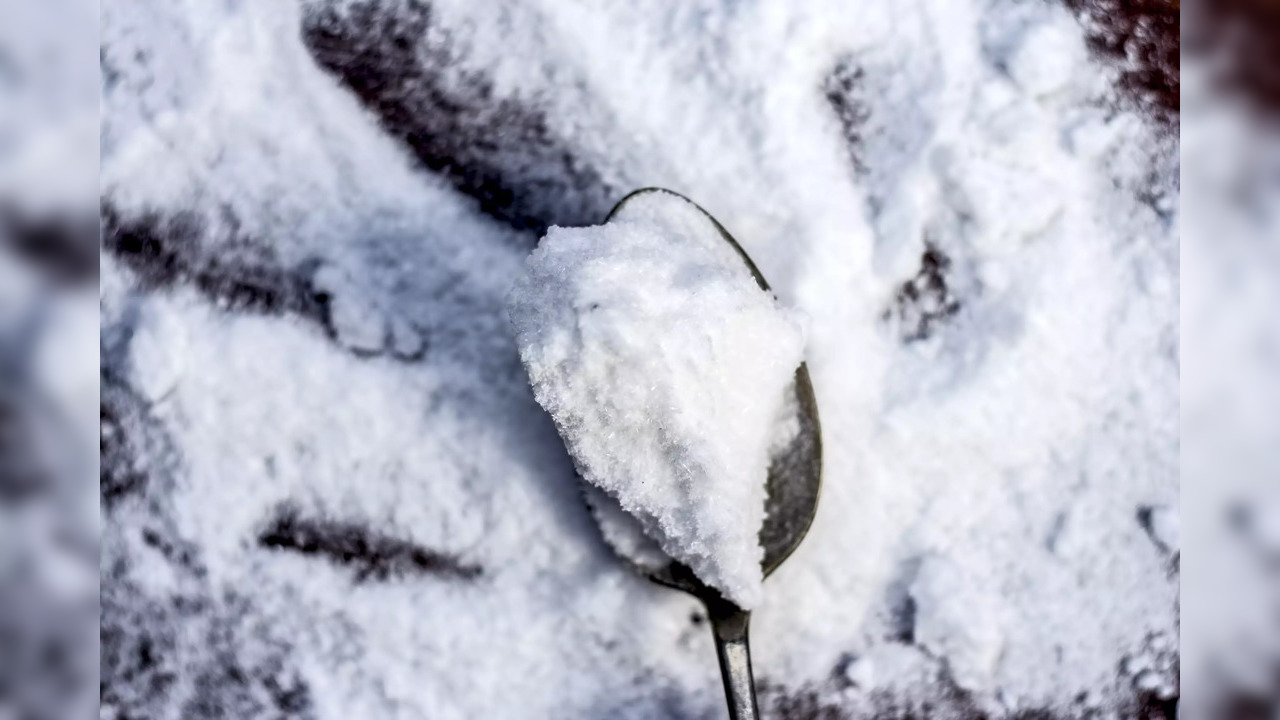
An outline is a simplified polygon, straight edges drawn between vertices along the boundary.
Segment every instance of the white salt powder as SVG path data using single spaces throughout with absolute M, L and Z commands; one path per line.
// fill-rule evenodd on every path
M 756 537 L 763 521 L 768 452 L 787 386 L 801 358 L 803 339 L 798 322 L 757 284 L 748 266 L 705 214 L 679 196 L 655 191 L 633 198 L 608 224 L 587 228 L 551 228 L 508 296 L 510 316 L 538 402 L 551 413 L 584 478 L 615 500 L 668 555 L 690 567 L 701 579 L 746 609 L 760 599 L 762 550 Z
M 824 491 L 810 535 L 781 569 L 752 619 L 753 660 L 760 676 L 853 717 L 877 717 L 876 697 L 910 708 L 956 696 L 930 679 L 952 666 L 990 715 L 1129 701 L 1116 666 L 1154 635 L 1178 643 L 1178 579 L 1139 521 L 1138 508 L 1178 506 L 1178 212 L 1175 192 L 1154 207 L 1146 200 L 1147 153 L 1178 162 L 1133 115 L 1109 107 L 1106 70 L 1090 61 L 1079 24 L 1057 3 L 930 2 L 590 3 L 436 0 L 430 10 L 461 56 L 450 72 L 494 78 L 494 97 L 536 100 L 549 127 L 599 166 L 619 192 L 652 183 L 692 196 L 734 231 L 781 297 L 804 311 L 810 326 L 806 354 L 824 424 Z M 337 343 L 307 320 L 222 313 L 191 292 L 145 293 L 119 263 L 103 262 L 103 336 L 133 338 L 115 367 L 152 406 L 183 462 L 172 514 L 206 566 L 211 587 L 244 595 L 254 617 L 288 637 L 320 718 L 666 718 L 722 715 L 723 695 L 708 632 L 689 623 L 697 602 L 626 573 L 601 546 L 556 433 L 532 399 L 502 315 L 503 295 L 521 271 L 525 241 L 410 160 L 402 144 L 307 54 L 294 3 L 148 3 L 125 0 L 101 8 L 106 57 L 131 63 L 103 94 L 103 189 L 124 212 L 229 209 L 289 267 L 316 257 L 341 271 L 317 278 L 332 294 Z M 352 586 L 350 573 L 318 559 L 263 551 L 252 541 L 259 526 L 282 500 L 360 521 L 485 567 L 475 583 L 410 580 Z M 902 284 L 917 275 L 926 240 L 951 258 L 944 280 L 961 307 L 915 342 L 892 325 Z M 841 62 L 853 69 L 858 140 L 847 142 L 823 84 Z M 402 323 L 426 330 L 416 362 L 363 352 Z M 874 666 L 874 688 L 847 694 L 833 671 L 850 654 Z M 1218 225 L 1187 267 L 1218 267 L 1201 256 L 1229 248 Z M 1234 328 L 1214 312 L 1196 327 Z

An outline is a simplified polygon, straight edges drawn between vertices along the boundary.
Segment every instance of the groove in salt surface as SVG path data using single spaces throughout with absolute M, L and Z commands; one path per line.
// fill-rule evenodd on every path
M 425 339 L 404 347 L 397 346 L 388 328 L 378 344 L 356 344 L 349 342 L 335 319 L 333 290 L 316 282 L 324 262 L 315 257 L 291 267 L 281 263 L 267 242 L 240 234 L 238 220 L 228 211 L 222 212 L 225 237 L 214 248 L 205 245 L 212 228 L 194 211 L 164 213 L 149 210 L 127 216 L 107 200 L 101 207 L 102 247 L 134 272 L 142 288 L 157 291 L 189 286 L 210 302 L 228 312 L 265 315 L 293 315 L 320 325 L 329 339 L 360 358 L 388 354 L 402 361 L 418 361 L 426 350 Z
M 406 144 L 422 165 L 439 174 L 461 192 L 476 199 L 481 211 L 514 227 L 540 234 L 552 225 L 577 226 L 599 223 L 621 192 L 608 184 L 592 162 L 554 132 L 543 110 L 519 100 L 497 96 L 492 81 L 479 72 L 459 69 L 446 32 L 433 23 L 431 4 L 415 1 L 398 8 L 374 2 L 358 2 L 340 10 L 330 7 L 308 10 L 303 21 L 303 40 L 319 65 L 332 74 L 377 115 L 386 131 Z
M 265 549 L 297 552 L 305 556 L 314 556 L 326 558 L 340 565 L 354 569 L 357 581 L 376 580 L 380 581 L 402 576 L 433 576 L 470 580 L 480 576 L 483 570 L 478 566 L 466 563 L 456 557 L 423 547 L 404 539 L 385 534 L 363 524 L 303 517 L 295 507 L 286 506 L 279 509 L 269 524 L 258 536 L 258 544 Z

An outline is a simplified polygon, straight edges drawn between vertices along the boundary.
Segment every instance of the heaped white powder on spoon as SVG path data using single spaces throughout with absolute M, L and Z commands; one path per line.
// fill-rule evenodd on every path
M 673 193 L 654 192 L 635 197 L 604 226 L 550 229 L 509 296 L 509 311 L 520 351 L 539 403 L 552 415 L 584 478 L 614 499 L 668 555 L 688 566 L 706 583 L 746 609 L 760 599 L 762 550 L 756 537 L 763 522 L 768 451 L 785 390 L 801 358 L 804 340 L 797 320 L 757 284 L 748 266 L 705 214 Z

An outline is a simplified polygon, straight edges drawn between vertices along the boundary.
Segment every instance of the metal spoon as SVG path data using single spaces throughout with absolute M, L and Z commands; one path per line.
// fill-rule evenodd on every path
M 792 387 L 799 431 L 788 445 L 771 458 L 766 485 L 766 516 L 758 537 L 763 550 L 762 570 L 766 578 L 793 552 L 807 533 L 817 508 L 821 483 L 821 433 L 815 398 L 806 365 L 802 363 L 797 369 Z M 751 668 L 748 640 L 750 612 L 742 609 L 705 584 L 686 566 L 663 556 L 658 565 L 639 558 L 636 543 L 644 541 L 633 536 L 624 542 L 606 532 L 606 540 L 624 560 L 655 582 L 692 594 L 702 600 L 707 609 L 719 660 L 731 720 L 757 720 L 759 714 Z M 727 231 L 706 211 L 677 193 L 659 188 L 645 188 L 628 194 L 611 211 L 605 221 L 612 219 L 627 205 L 654 193 L 667 193 L 683 199 L 699 209 L 718 229 L 723 239 L 735 249 L 762 289 L 770 291 L 767 282 L 746 253 Z M 584 483 L 588 504 L 604 528 L 602 517 L 607 515 L 616 522 L 627 515 L 612 497 Z

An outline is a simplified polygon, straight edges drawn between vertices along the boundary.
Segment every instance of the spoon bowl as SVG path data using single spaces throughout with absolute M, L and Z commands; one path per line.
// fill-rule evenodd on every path
M 794 409 L 797 433 L 771 456 L 766 483 L 765 519 L 758 535 L 763 552 L 762 571 L 766 578 L 786 560 L 805 537 L 816 512 L 821 487 L 822 449 L 820 425 L 815 397 L 806 364 L 801 363 L 787 392 L 792 395 L 786 406 Z M 657 583 L 695 595 L 706 605 L 719 658 L 731 720 L 756 720 L 758 712 L 751 670 L 747 632 L 750 614 L 701 581 L 686 565 L 667 558 L 646 541 L 637 525 L 630 533 L 604 532 L 607 543 L 631 566 Z M 668 194 L 687 201 L 715 225 L 722 239 L 734 249 L 763 291 L 772 291 L 753 261 L 725 228 L 701 207 L 678 193 L 659 188 L 646 188 L 629 193 L 611 211 L 605 221 L 612 220 L 626 208 L 655 199 L 655 194 Z M 626 514 L 612 497 L 587 485 L 586 500 L 601 527 L 617 528 Z

